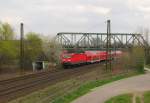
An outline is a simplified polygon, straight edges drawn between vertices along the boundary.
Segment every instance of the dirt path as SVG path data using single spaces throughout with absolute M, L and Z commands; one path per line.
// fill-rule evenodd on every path
M 125 79 L 110 83 L 100 87 L 96 88 L 92 90 L 91 91 L 91 92 L 79 98 L 72 102 L 73 103 L 103 103 L 110 98 L 117 95 L 127 93 L 131 93 L 140 92 L 148 90 L 150 90 L 150 73 L 149 73 L 142 75 L 129 78 Z

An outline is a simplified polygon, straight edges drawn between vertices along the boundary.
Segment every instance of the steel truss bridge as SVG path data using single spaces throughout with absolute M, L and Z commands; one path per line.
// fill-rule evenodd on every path
M 62 32 L 58 33 L 55 40 L 60 44 L 62 45 L 63 49 L 88 49 L 96 50 L 101 49 L 99 50 L 104 50 L 106 49 L 107 37 L 107 33 L 81 33 L 65 32 Z M 146 42 L 141 34 L 127 33 L 111 33 L 111 38 L 110 36 L 111 44 L 111 49 L 118 49 L 129 48 L 135 45 L 137 45 L 141 46 L 145 48 L 148 47 L 148 43 Z

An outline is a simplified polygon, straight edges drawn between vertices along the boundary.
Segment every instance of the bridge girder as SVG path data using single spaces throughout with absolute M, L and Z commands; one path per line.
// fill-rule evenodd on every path
M 83 33 L 67 32 L 61 32 L 59 33 L 58 33 L 55 40 L 60 44 L 61 44 L 64 49 L 83 48 L 86 49 L 105 49 L 106 47 L 107 37 L 107 33 Z M 146 42 L 141 34 L 129 33 L 111 33 L 111 48 L 118 49 L 127 48 L 131 47 L 135 45 L 139 45 L 145 48 L 146 47 L 148 46 L 148 43 Z

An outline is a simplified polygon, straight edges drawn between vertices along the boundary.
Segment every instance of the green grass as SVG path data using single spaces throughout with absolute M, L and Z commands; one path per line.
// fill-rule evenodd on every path
M 132 103 L 132 95 L 130 94 L 126 94 L 122 95 L 116 96 L 112 98 L 105 102 L 106 103 Z
M 132 103 L 132 99 L 133 95 L 131 94 L 124 94 L 122 95 L 121 95 L 113 97 L 105 102 L 106 103 Z M 138 96 L 136 98 L 136 103 L 141 103 L 141 100 L 142 99 L 143 102 L 144 100 L 144 103 L 150 103 L 150 91 L 147 91 L 142 93 L 143 95 L 142 94 L 143 98 L 141 98 Z
M 150 91 L 148 91 L 144 93 L 144 103 L 150 103 Z
M 127 75 L 112 76 L 111 78 L 110 78 L 103 80 L 98 80 L 90 82 L 81 86 L 76 90 L 75 90 L 72 92 L 62 97 L 58 98 L 57 98 L 51 103 L 69 103 L 79 97 L 91 91 L 91 89 L 96 88 L 94 87 L 98 87 L 111 82 L 125 78 L 132 76 L 134 75 L 132 74 L 133 75 L 129 74 Z M 123 102 L 118 102 L 121 103 L 125 103 Z M 124 102 L 127 103 L 129 102 Z
M 139 97 L 136 97 L 136 103 L 141 103 L 141 101 Z

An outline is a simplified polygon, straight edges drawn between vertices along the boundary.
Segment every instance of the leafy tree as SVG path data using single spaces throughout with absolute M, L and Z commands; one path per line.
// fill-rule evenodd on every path
M 1 68 L 5 69 L 6 65 L 7 67 L 10 66 L 10 68 L 15 64 L 16 65 L 17 64 L 19 59 L 18 60 L 19 54 L 19 50 L 18 46 L 19 42 L 17 41 L 0 41 L 0 48 L 1 46 L 0 51 L 0 69 L 3 69 Z
M 26 34 L 25 43 L 25 59 L 26 61 L 25 62 L 27 66 L 33 66 L 31 65 L 32 63 L 32 62 L 37 60 L 38 58 L 42 53 L 42 40 L 39 35 L 40 34 L 38 34 L 34 32 L 30 32 Z
M 14 31 L 11 25 L 7 23 L 0 23 L 0 36 L 2 40 L 10 40 L 14 39 Z
M 19 42 L 15 40 L 12 39 L 14 39 L 14 35 L 15 35 L 14 31 L 12 27 L 9 23 L 6 23 L 0 22 L 0 41 L 1 39 L 0 44 L 0 48 L 1 46 L 0 51 L 0 70 L 1 68 L 5 68 L 9 67 L 11 68 L 14 63 L 15 65 L 18 61 L 17 62 L 18 57 L 17 59 L 19 53 L 17 52 L 19 52 L 18 49 L 19 51 L 18 46 Z

